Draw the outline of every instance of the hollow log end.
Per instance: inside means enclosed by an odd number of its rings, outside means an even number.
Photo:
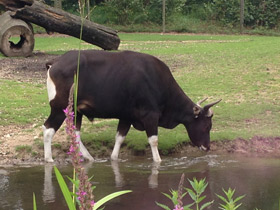
[[[31,55],[34,48],[34,41],[35,43],[34,37],[33,30],[31,25],[26,23],[21,20],[12,19],[6,23],[0,30],[0,50],[5,56],[10,57],[17,57],[21,56],[23,57],[27,57]]]

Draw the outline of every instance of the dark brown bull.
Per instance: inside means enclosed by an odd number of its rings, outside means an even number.
[[[160,60],[150,55],[130,51],[118,52],[94,51],[81,51],[80,64],[77,106],[77,132],[79,133],[81,126],[82,116],[84,115],[91,120],[95,118],[114,118],[119,119],[119,122],[115,139],[115,145],[111,157],[114,160],[118,159],[120,147],[131,126],[141,131],[146,131],[149,143],[151,147],[154,162],[160,162],[161,160],[158,150],[158,126],[170,129],[174,128],[179,124],[183,124],[186,128],[190,138],[193,144],[204,150],[209,150],[210,146],[210,131],[212,124],[211,120],[213,113],[210,109],[213,105],[217,104],[220,100],[202,107],[198,104],[195,104],[183,91],[179,86],[173,77],[168,67]],[[45,160],[52,163],[51,142],[53,136],[65,119],[65,115],[63,111],[66,107],[68,102],[69,91],[73,83],[74,74],[77,68],[77,63],[78,51],[70,51],[55,61],[47,64],[48,70],[48,77],[47,82],[48,92],[51,109],[51,114],[44,124],[44,138]],[[81,142],[79,136],[77,140],[80,142],[80,149],[84,157],[92,161],[93,159]]]

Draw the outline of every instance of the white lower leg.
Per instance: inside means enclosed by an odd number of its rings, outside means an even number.
[[[55,133],[55,130],[52,128],[48,128],[48,129],[44,126],[43,127],[44,146],[44,158],[46,162],[54,162],[52,158],[51,143],[53,137]]]
[[[90,154],[83,144],[80,137],[80,131],[76,131],[76,137],[77,135],[76,140],[76,142],[79,142],[79,147],[81,154],[82,152],[83,157],[89,160],[90,161],[94,161],[94,159]]]
[[[150,137],[149,136],[148,140],[151,147],[151,149],[153,157],[153,161],[156,162],[161,162],[161,160],[158,150],[158,136],[154,135]]]
[[[115,138],[115,143],[113,151],[111,155],[111,159],[114,160],[118,160],[119,150],[120,152],[121,145],[123,142],[125,138],[125,136],[120,135],[118,131]]]

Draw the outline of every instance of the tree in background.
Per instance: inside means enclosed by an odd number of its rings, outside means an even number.
[[[57,8],[62,9],[62,0],[53,0],[54,2],[54,7]]]
[[[96,22],[102,24],[115,24],[120,25],[143,24],[162,24],[162,0],[89,0],[90,6],[94,8],[91,14],[91,19]],[[231,28],[240,26],[240,0],[165,0],[166,6],[166,19],[167,25],[173,22],[180,21],[179,17],[186,19],[195,19],[220,25]],[[249,28],[261,27],[273,29],[280,27],[280,0],[245,0],[244,9],[244,27],[251,27]],[[53,6],[54,4],[61,5],[63,9],[74,14],[78,12],[78,5],[77,0],[45,0],[46,3]]]

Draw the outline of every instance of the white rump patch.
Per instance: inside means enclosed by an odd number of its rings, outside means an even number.
[[[47,87],[49,102],[55,98],[56,94],[56,88],[54,83],[50,77],[49,72],[49,71],[51,68],[51,66],[49,66],[47,74]]]

